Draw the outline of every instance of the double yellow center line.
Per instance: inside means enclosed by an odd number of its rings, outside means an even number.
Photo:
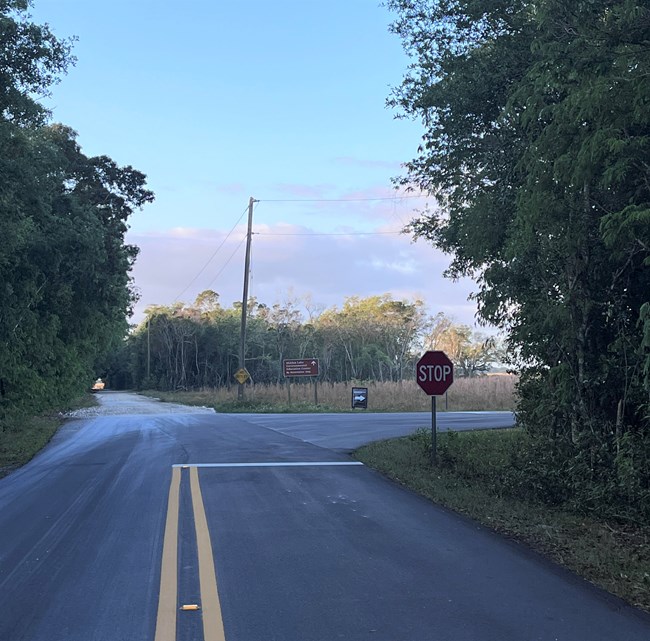
[[[180,499],[181,467],[173,467],[169,496],[163,546],[159,601],[156,626],[155,641],[175,641],[176,637],[177,612],[179,608],[178,599],[178,530]],[[196,534],[204,641],[225,641],[225,636],[217,587],[216,574],[210,538],[197,468],[192,466],[189,471],[192,502]]]
[[[176,641],[177,613],[181,607],[178,601],[178,538],[180,507],[180,494],[182,469],[189,468],[190,486],[196,536],[201,601],[200,606],[205,641],[225,641],[225,637],[212,548],[197,468],[244,468],[253,467],[260,468],[275,467],[363,466],[359,461],[302,461],[295,462],[217,463],[201,463],[189,465],[173,465],[169,494],[163,548],[159,599],[155,637],[155,641]],[[197,610],[197,606],[185,608],[189,610]]]

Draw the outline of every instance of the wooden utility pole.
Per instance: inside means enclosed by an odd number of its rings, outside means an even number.
[[[148,314],[147,319],[147,384],[148,388],[151,388],[150,375],[150,317]]]
[[[248,211],[248,226],[246,240],[243,292],[242,301],[240,338],[239,361],[239,369],[245,369],[246,328],[249,279],[252,232],[253,205],[257,201],[252,197],[250,197]],[[238,394],[238,400],[244,400],[244,390],[245,380],[244,383],[239,383]]]

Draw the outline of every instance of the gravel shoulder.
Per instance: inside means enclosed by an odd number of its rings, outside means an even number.
[[[174,414],[180,413],[187,414],[207,413],[214,414],[214,409],[210,408],[184,405],[173,403],[166,403],[154,398],[142,396],[129,392],[102,391],[94,393],[99,404],[97,406],[77,409],[64,414],[66,419],[91,419],[104,416],[129,415]]]

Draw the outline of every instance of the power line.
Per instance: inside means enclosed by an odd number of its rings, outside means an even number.
[[[253,232],[254,235],[271,236],[356,236],[379,235],[398,235],[404,233],[401,231],[384,231],[382,232],[348,232],[326,233],[291,233],[259,232]]]
[[[404,199],[427,198],[427,195],[401,195],[403,196],[364,198],[335,198],[329,199],[325,198],[317,199],[260,199],[259,202],[276,202],[280,203],[299,202],[358,202],[381,201],[395,201]]]
[[[211,282],[209,283],[208,287],[209,289],[212,285],[218,278],[225,269],[242,245],[247,237],[247,233],[239,243],[226,262],[215,276]]]
[[[199,277],[205,270],[226,242],[243,217],[248,211],[248,207],[247,206],[236,222],[221,243],[213,253],[204,265],[196,275],[180,293],[175,297],[174,301],[178,301],[180,298]]]

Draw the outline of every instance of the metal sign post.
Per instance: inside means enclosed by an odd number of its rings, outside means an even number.
[[[287,378],[288,402],[290,406],[291,402],[291,378],[296,377],[312,377],[314,384],[314,404],[318,406],[317,378],[319,375],[319,360],[316,358],[305,358],[301,359],[283,359],[282,364],[284,377]]]
[[[432,398],[431,407],[431,461],[434,466],[437,461],[437,415],[436,396],[446,394],[448,388],[453,382],[454,375],[453,364],[443,351],[427,351],[420,359],[416,365],[416,378],[418,385]]]
[[[431,398],[432,402],[431,435],[431,461],[432,465],[435,465],[437,461],[437,418],[436,397],[434,394]]]

